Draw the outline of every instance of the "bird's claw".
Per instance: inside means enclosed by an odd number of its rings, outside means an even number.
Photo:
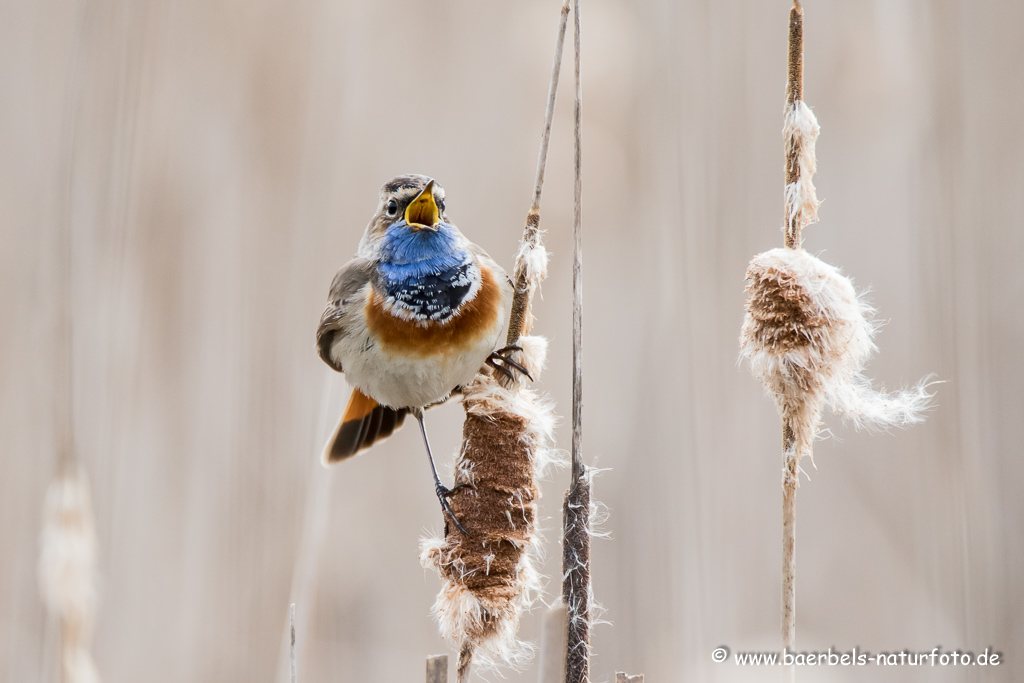
[[[441,505],[443,511],[455,525],[457,529],[467,536],[472,536],[462,525],[457,519],[448,502],[448,497],[452,495],[455,491],[462,487],[471,486],[467,484],[459,484],[453,489],[449,489],[438,482],[435,486],[436,493]]]
[[[517,345],[510,345],[493,352],[486,361],[488,365],[505,375],[510,380],[514,381],[517,378],[509,368],[514,369],[532,381],[534,380],[528,370],[522,365],[510,357],[511,352],[516,351],[522,351],[521,347]]]

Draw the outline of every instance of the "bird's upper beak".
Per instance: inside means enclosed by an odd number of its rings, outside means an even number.
[[[425,187],[407,206],[404,216],[406,223],[414,230],[428,229],[436,232],[440,219],[440,213],[433,196],[434,181],[430,180]]]

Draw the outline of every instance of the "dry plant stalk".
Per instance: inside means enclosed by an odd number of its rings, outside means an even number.
[[[591,608],[593,600],[590,572],[590,540],[593,509],[591,499],[591,472],[582,462],[582,172],[582,91],[581,68],[581,24],[579,0],[574,0],[574,164],[573,335],[572,458],[572,478],[563,503],[563,600],[568,609],[565,678],[566,683],[587,683],[589,679]]]
[[[803,227],[817,219],[818,202],[812,180],[816,167],[814,146],[819,130],[816,119],[802,99],[803,36],[802,9],[796,0],[790,13],[788,85],[783,135],[785,142],[785,246],[754,256],[746,273],[748,300],[740,339],[741,355],[749,361],[752,372],[773,398],[783,423],[783,602],[782,633],[784,649],[792,650],[795,644],[795,498],[801,457],[812,456],[812,443],[817,434],[824,405],[852,420],[858,428],[887,428],[920,422],[931,400],[926,379],[911,389],[889,393],[876,391],[862,370],[875,348],[873,338],[878,326],[872,321],[874,310],[856,293],[851,280],[834,267],[814,257],[801,248]],[[795,669],[789,668],[789,679],[795,678]]]
[[[533,564],[539,552],[535,501],[541,496],[536,481],[557,458],[553,435],[555,418],[550,402],[516,380],[500,379],[485,371],[463,388],[463,403],[466,413],[461,450],[456,465],[455,486],[448,503],[470,536],[463,534],[446,520],[444,538],[425,538],[421,545],[421,564],[437,569],[443,585],[433,607],[442,635],[458,649],[457,680],[468,681],[471,665],[492,666],[500,662],[517,669],[532,656],[532,646],[517,639],[519,620],[540,588],[540,578]],[[540,201],[569,5],[562,6],[533,199],[513,273],[515,290],[506,341],[522,348],[513,357],[537,380],[545,362],[547,343],[543,337],[527,336],[533,323],[532,299],[547,271],[547,254],[540,237]]]
[[[448,661],[448,655],[435,655],[426,657],[425,678],[426,683],[447,683]]]
[[[100,679],[89,650],[95,620],[97,596],[95,585],[97,542],[90,494],[87,479],[81,468],[70,465],[62,468],[49,487],[45,498],[39,569],[39,582],[42,598],[49,614],[60,624],[61,680],[65,683],[98,683]]]

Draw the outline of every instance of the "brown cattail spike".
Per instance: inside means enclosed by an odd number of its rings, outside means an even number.
[[[787,101],[790,105],[803,98],[803,11],[799,2],[794,0],[790,13],[789,24]],[[788,177],[787,183],[792,181]]]
[[[455,489],[448,502],[469,535],[463,534],[448,522],[444,538],[424,539],[420,562],[439,571],[443,581],[434,609],[442,634],[459,649],[458,676],[468,675],[470,665],[501,662],[514,668],[526,662],[531,649],[517,638],[519,618],[541,587],[533,562],[538,549],[535,502],[541,495],[535,481],[557,457],[552,441],[555,419],[549,403],[525,386],[502,387],[492,376],[481,374],[463,389],[466,414],[462,448],[456,464]],[[532,376],[539,376],[546,351],[546,341],[538,337],[520,337],[521,356]]]
[[[566,494],[563,507],[563,600],[568,607],[567,644],[565,667],[565,683],[585,683],[589,680],[591,589],[590,566],[590,538],[591,490],[589,473],[584,469],[584,475],[573,482]]]

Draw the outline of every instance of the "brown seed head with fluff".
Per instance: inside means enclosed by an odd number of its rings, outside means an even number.
[[[755,256],[747,269],[747,311],[741,333],[741,355],[749,361],[752,371],[775,401],[781,417],[794,432],[794,454],[797,458],[811,454],[811,444],[817,431],[822,409],[827,402],[860,427],[889,428],[921,421],[931,399],[925,380],[908,390],[887,393],[874,390],[863,372],[865,363],[876,348],[872,339],[877,327],[871,320],[874,310],[860,299],[850,280],[837,269],[800,249],[778,248]]]

